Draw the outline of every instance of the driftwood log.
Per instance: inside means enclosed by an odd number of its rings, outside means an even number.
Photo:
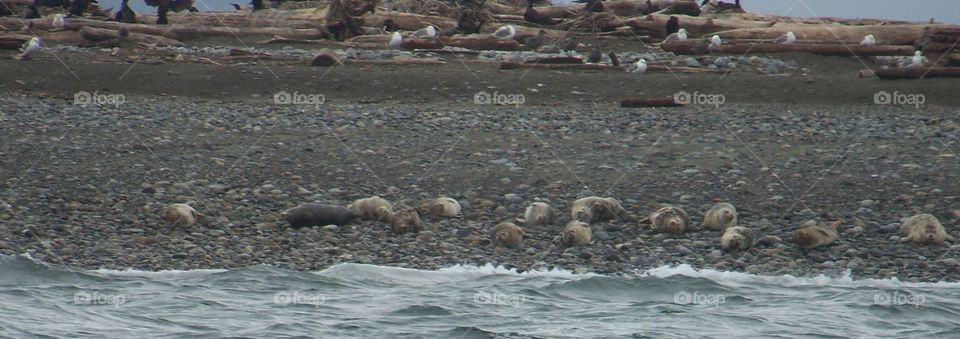
[[[930,68],[922,67],[917,67],[915,68],[893,68],[875,71],[875,75],[881,79],[889,80],[902,79],[917,79],[943,77],[950,78],[960,78],[960,67],[934,67]]]
[[[672,97],[666,97],[664,98],[632,98],[622,99],[620,103],[620,107],[673,107],[684,106],[681,104],[676,102],[676,100]]]
[[[737,54],[791,52],[802,52],[828,56],[909,56],[914,54],[914,48],[910,46],[896,46],[888,45],[870,46],[831,44],[795,44],[787,45],[770,43],[740,44],[725,43],[713,53]],[[698,41],[687,40],[663,43],[659,46],[665,51],[683,55],[708,54],[705,50],[697,47]]]

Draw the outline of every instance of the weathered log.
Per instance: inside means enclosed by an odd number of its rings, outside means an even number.
[[[683,106],[682,104],[677,102],[673,97],[667,97],[663,98],[632,98],[622,99],[620,103],[620,107],[676,107]]]
[[[510,39],[500,39],[487,35],[470,35],[468,36],[460,36],[442,37],[438,39],[407,39],[403,41],[400,48],[405,50],[424,49],[440,49],[445,46],[458,47],[476,50],[490,50],[513,51],[520,49],[520,45],[516,40]]]
[[[299,29],[268,27],[198,27],[179,24],[175,25],[127,24],[108,21],[103,21],[73,18],[68,21],[67,28],[79,30],[83,26],[116,30],[121,26],[126,27],[132,33],[140,33],[150,35],[161,36],[181,41],[204,37],[219,36],[231,37],[251,35],[279,35],[295,39],[322,39],[330,35],[322,29]],[[43,30],[48,30],[52,27],[49,20],[41,19],[26,20],[17,18],[0,17],[0,26],[13,27],[18,31],[26,22],[34,22],[34,31]]]
[[[960,66],[960,53],[951,53],[953,54],[948,54],[944,59],[946,64],[952,66]]]
[[[748,28],[767,29],[774,24],[770,22],[751,21],[736,19],[719,19],[695,17],[679,16],[680,26],[686,29],[692,37],[699,37],[714,34],[714,32]],[[649,33],[651,35],[662,38],[666,37],[666,24],[670,16],[655,14],[639,17],[623,20],[619,22],[614,21],[609,24],[618,26],[623,25]]]
[[[952,78],[960,78],[960,67],[933,67],[931,68],[919,67],[913,68],[892,68],[875,71],[876,76],[882,79],[888,80],[903,79],[917,79],[943,77]]]
[[[15,34],[5,34],[0,36],[0,49],[18,50],[27,42],[33,37],[29,35]]]
[[[548,57],[533,58],[524,61],[524,63],[531,64],[583,64],[583,59],[579,57],[567,56],[550,56]]]
[[[776,44],[772,43],[738,44],[725,43],[713,53],[735,54],[793,52],[802,52],[828,56],[909,56],[914,54],[914,48],[910,46],[902,46],[884,45],[868,46],[833,44]],[[685,41],[674,41],[660,44],[660,49],[682,55],[689,55],[706,54],[704,50],[695,47],[699,41],[689,40]]]
[[[555,70],[597,70],[618,71],[623,72],[627,68],[623,66],[616,66],[600,64],[536,64],[513,62],[501,62],[499,68],[506,70],[514,69],[537,68]],[[686,67],[670,67],[662,65],[648,65],[647,73],[721,73],[719,71],[700,68]]]
[[[160,36],[137,33],[131,33],[126,37],[121,37],[118,30],[112,30],[87,26],[83,26],[79,31],[81,37],[94,43],[106,41],[115,41],[118,43],[124,41],[136,43],[153,44],[157,46],[183,46],[182,42]]]
[[[432,24],[442,31],[450,31],[456,28],[457,24],[456,20],[450,18],[439,16],[422,15],[409,13],[387,12],[380,11],[375,13],[364,15],[365,25],[372,27],[382,27],[387,19],[391,20],[397,25],[398,29],[406,31],[412,31],[420,29]]]
[[[370,59],[368,60],[347,60],[346,65],[358,65],[362,66],[369,65],[441,65],[447,63],[437,59],[386,59],[384,60]]]
[[[934,28],[947,27],[957,27],[952,25],[924,25],[915,24],[911,25],[879,25],[857,26],[821,25],[778,25],[768,28],[743,28],[718,32],[714,33],[725,39],[767,39],[772,40],[790,31],[794,32],[798,40],[820,40],[861,41],[866,34],[873,34],[878,41],[885,45],[917,45],[924,35],[924,30],[928,27]]]
[[[676,15],[699,16],[701,13],[700,6],[694,1],[677,0],[672,3],[667,7],[657,12],[658,14],[667,15]]]

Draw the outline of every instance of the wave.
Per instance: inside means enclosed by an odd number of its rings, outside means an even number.
[[[660,278],[667,278],[675,276],[683,276],[707,279],[725,285],[733,285],[762,283],[787,287],[815,287],[819,286],[842,287],[849,287],[854,288],[858,287],[881,288],[949,288],[960,289],[960,282],[903,282],[896,278],[878,279],[874,278],[854,279],[849,270],[839,276],[833,277],[821,274],[813,277],[798,277],[791,275],[772,276],[730,271],[720,271],[709,269],[697,269],[687,264],[682,264],[675,266],[664,266],[653,268],[640,272],[639,276],[648,276]]]

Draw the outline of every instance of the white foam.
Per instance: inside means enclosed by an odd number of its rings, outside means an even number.
[[[709,279],[718,283],[726,285],[732,285],[755,284],[759,283],[777,285],[788,287],[811,286],[850,287],[864,287],[889,289],[904,288],[953,288],[960,289],[960,282],[903,282],[896,278],[882,279],[869,278],[857,280],[853,279],[849,270],[837,277],[829,277],[822,274],[814,277],[798,277],[791,275],[769,276],[741,272],[721,271],[709,269],[696,269],[686,263],[678,266],[664,266],[650,269],[639,274],[642,275],[663,278],[679,275]]]
[[[473,265],[456,265],[436,270],[427,270],[362,264],[339,264],[314,273],[319,275],[337,277],[350,279],[351,277],[360,276],[372,280],[418,282],[446,282],[467,281],[486,276],[499,275],[517,277],[550,277],[570,279],[575,279],[601,275],[590,273],[581,274],[561,269],[543,270],[534,270],[522,272],[518,272],[514,269],[508,269],[502,266],[495,266],[489,263],[481,266]]]
[[[102,269],[88,271],[91,273],[111,276],[130,277],[142,277],[176,279],[200,277],[212,274],[225,272],[228,270],[222,269],[202,269],[180,270],[142,271],[144,270],[128,269],[124,270]]]
[[[515,269],[508,269],[502,266],[494,266],[488,263],[482,266],[470,265],[460,265],[460,264],[445,268],[441,268],[436,272],[461,273],[479,275],[509,275],[524,276],[545,277],[568,278],[578,278],[596,276],[601,276],[600,274],[592,273],[577,273],[566,270],[556,268],[549,270],[545,270],[541,269],[519,272]]]

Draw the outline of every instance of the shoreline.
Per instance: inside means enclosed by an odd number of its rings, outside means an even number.
[[[0,98],[3,128],[2,154],[15,159],[2,168],[7,189],[0,198],[1,254],[31,253],[38,260],[83,268],[147,270],[244,267],[263,263],[296,270],[319,270],[345,261],[431,270],[458,264],[499,265],[521,271],[558,267],[574,272],[618,273],[673,264],[767,275],[830,276],[850,270],[853,278],[898,278],[903,281],[959,281],[951,247],[898,244],[900,219],[919,211],[936,215],[952,235],[956,224],[959,161],[949,146],[957,143],[958,111],[933,105],[920,110],[899,106],[838,106],[803,104],[788,106],[728,103],[719,108],[629,109],[573,102],[562,106],[482,106],[442,102],[413,105],[329,104],[314,108],[197,99],[189,100],[131,95],[121,107],[72,105],[67,99]],[[416,206],[423,199],[446,195],[460,200],[464,211],[461,218],[437,221],[438,231],[396,236],[384,223],[358,222],[342,227],[289,228],[275,217],[284,209],[312,201],[345,206],[353,200],[376,194],[398,205]],[[698,230],[702,214],[716,200],[730,201],[738,208],[742,226],[783,239],[803,221],[844,219],[839,238],[831,247],[804,251],[789,243],[759,244],[742,254],[718,251],[719,232]],[[625,220],[594,224],[594,244],[560,251],[555,241],[569,217],[569,203],[588,194],[618,198],[631,215]],[[521,247],[511,251],[489,246],[489,230],[498,222],[515,219],[532,201],[545,201],[561,211],[561,219],[549,227],[531,228]],[[693,232],[675,236],[657,234],[635,221],[653,211],[654,203],[682,206],[692,218]],[[191,201],[207,218],[190,231],[167,237],[158,215],[162,205]]]

